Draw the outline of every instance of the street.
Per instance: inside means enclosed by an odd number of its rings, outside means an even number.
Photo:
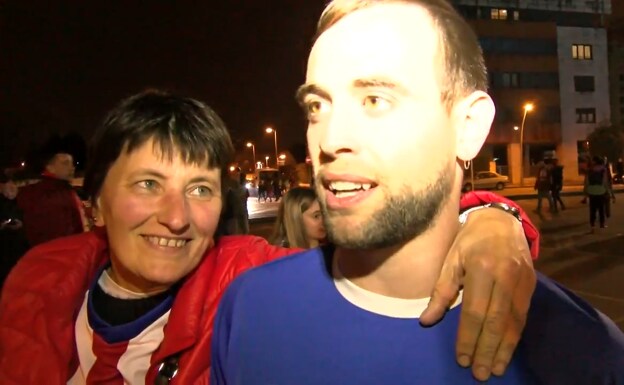
[[[539,260],[535,264],[536,269],[566,286],[612,319],[624,331],[624,194],[616,194],[618,201],[611,206],[612,215],[605,229],[597,228],[595,233],[590,234],[587,205],[581,203],[581,195],[572,195],[562,197],[568,209],[557,214],[551,214],[544,208],[542,214],[535,213],[536,198],[516,200],[528,214],[533,222],[540,230],[542,236]],[[272,230],[274,217],[279,203],[271,202],[259,203],[254,199],[248,203],[250,210],[256,210],[250,227],[252,234],[268,237]],[[525,191],[518,190],[515,198]]]

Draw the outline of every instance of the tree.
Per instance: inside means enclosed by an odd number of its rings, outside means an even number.
[[[617,126],[611,125],[609,126],[600,126],[588,135],[587,139],[589,142],[589,149],[591,154],[595,156],[607,157],[609,161],[614,161],[623,156],[624,152],[624,128]]]

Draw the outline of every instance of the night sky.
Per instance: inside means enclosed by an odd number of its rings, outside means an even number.
[[[29,149],[35,148],[53,134],[65,135],[73,130],[87,139],[106,112],[122,98],[149,87],[161,88],[205,101],[218,112],[228,126],[235,142],[242,148],[247,140],[255,141],[258,157],[274,153],[273,136],[265,134],[263,128],[270,125],[277,129],[280,150],[305,139],[305,120],[294,100],[295,89],[304,81],[306,59],[316,22],[324,4],[324,0],[270,0],[138,1],[70,1],[15,0],[0,2],[0,164],[20,160]]]

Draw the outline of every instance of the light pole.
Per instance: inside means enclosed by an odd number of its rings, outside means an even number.
[[[528,112],[532,111],[535,106],[531,103],[526,103],[523,107],[524,112],[520,130],[520,185],[524,187],[524,155],[523,142],[524,140],[523,135],[526,117]]]
[[[265,156],[265,164],[267,168],[268,166],[268,162],[269,156]]]
[[[279,168],[278,162],[277,137],[277,131],[274,129],[270,127],[267,127],[265,131],[267,133],[273,133],[274,135],[275,156],[276,162],[276,168]],[[267,166],[268,168],[268,163]]]
[[[253,157],[254,169],[255,171],[256,167],[256,160],[255,145],[253,143],[249,142],[247,142],[246,146],[252,148]]]

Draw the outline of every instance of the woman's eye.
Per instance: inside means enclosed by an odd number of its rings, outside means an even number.
[[[368,109],[376,111],[381,111],[389,109],[391,106],[390,102],[386,99],[382,97],[374,95],[369,95],[371,96],[366,96],[363,102],[363,106]]]
[[[157,186],[157,182],[153,180],[145,180],[138,182],[138,184],[137,185],[142,188],[149,190],[152,190],[156,188]]]
[[[191,194],[192,196],[203,197],[209,197],[213,195],[212,193],[212,189],[206,186],[197,186],[191,190]]]

